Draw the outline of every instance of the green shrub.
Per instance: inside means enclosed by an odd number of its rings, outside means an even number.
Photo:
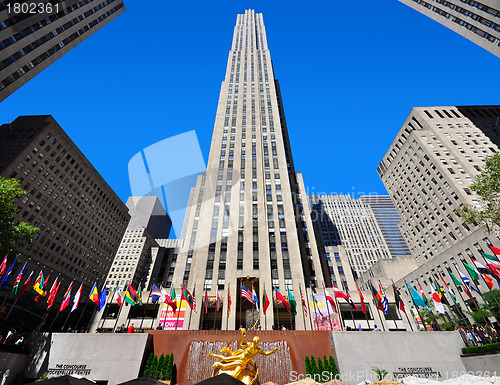
[[[325,354],[323,357],[323,362],[319,356],[316,361],[316,358],[311,355],[310,358],[307,355],[305,358],[305,363],[306,375],[318,382],[322,382],[323,380],[322,376],[324,372],[330,373],[327,379],[335,378],[338,374],[338,370],[334,359],[332,355],[327,358]]]
[[[151,374],[151,368],[154,356],[154,353],[151,353],[148,358],[142,375],[145,376],[150,376]]]
[[[466,347],[462,348],[462,354],[484,353],[493,353],[500,352],[500,342],[495,343],[487,344],[480,346],[474,346]]]

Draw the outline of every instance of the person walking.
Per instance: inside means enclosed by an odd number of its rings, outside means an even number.
[[[134,324],[133,322],[128,328],[128,332],[127,330],[128,333],[133,333],[134,329],[135,329]]]

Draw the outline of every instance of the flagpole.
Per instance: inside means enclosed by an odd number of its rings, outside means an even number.
[[[149,299],[151,295],[151,291],[150,289],[149,294],[146,301],[146,306],[143,308],[143,317],[141,321],[141,323],[139,329],[142,330],[142,326],[145,318],[145,313],[146,311],[145,307],[148,307],[147,306],[147,305],[149,301]],[[142,297],[142,292],[141,295]]]
[[[125,298],[123,298],[122,302],[121,300],[121,305],[119,306],[119,310],[116,319],[115,324],[113,328],[113,331],[116,331],[117,325],[119,321],[119,317],[121,313],[123,306],[125,306]],[[125,285],[124,288],[126,287]]]
[[[85,311],[88,303],[90,301],[88,300],[84,302],[86,303],[85,304],[83,310],[82,310],[79,318],[75,327],[76,330],[78,330],[78,325],[80,324],[81,318],[82,318]]]
[[[112,300],[114,296],[114,292],[113,294],[108,297],[110,297],[107,303],[106,304],[105,309],[104,309],[102,318],[103,318],[102,324],[100,328],[102,329],[104,327],[105,319],[107,318],[105,318],[109,311],[109,306],[112,301]]]
[[[276,302],[274,302],[274,295],[273,298],[273,302],[276,310],[276,314],[278,323],[278,325],[276,325],[277,330],[281,329],[280,328],[279,315],[278,310],[277,297],[277,293],[276,295]],[[275,291],[274,289],[273,291]]]
[[[176,310],[178,311],[176,323],[175,330],[177,330],[178,324],[180,313],[181,307],[182,309],[183,295],[183,291],[182,291],[180,304],[179,305],[179,309]],[[165,315],[165,322],[166,320],[166,313]],[[168,307],[167,308],[168,310]]]
[[[456,326],[460,326],[458,320],[456,316],[452,311],[450,303],[446,297],[445,294],[444,290],[441,285],[438,285],[438,281],[436,277],[436,275],[434,271],[432,271],[429,278],[439,290],[438,297],[441,293],[441,295],[440,299],[445,298],[443,299],[447,302],[445,304],[442,300],[443,305],[447,306],[448,312],[446,312],[446,307],[445,310],[445,315],[447,319],[450,323],[450,325]],[[453,298],[452,301],[453,303]]]
[[[323,284],[324,293],[325,299],[325,304],[327,309],[329,321],[330,323],[331,329],[333,332],[333,327],[331,318],[328,304],[326,297],[327,297],[326,295],[326,291],[324,283]]]
[[[240,329],[243,325],[242,324],[242,288],[243,282],[242,284],[242,279],[240,279],[240,291],[239,302],[240,300],[239,312],[240,316],[239,317]],[[246,328],[246,325],[245,326]]]
[[[488,262],[484,256],[484,255],[480,253],[484,260],[486,264],[486,266],[485,266],[488,270],[488,271],[492,272],[498,285],[500,286],[500,278],[497,278],[495,273],[494,272],[490,267]],[[496,303],[498,308],[500,308],[500,304],[498,300],[495,295],[492,295],[492,296]],[[486,279],[484,277],[481,272],[481,275],[483,279],[485,282],[486,283]],[[489,289],[489,287],[487,284],[486,285],[488,288]],[[488,290],[491,292],[492,290],[492,289]],[[480,273],[479,270],[478,272]]]
[[[67,316],[61,329],[61,332],[64,332],[64,329],[69,318],[71,314],[71,312],[70,310]]]
[[[483,295],[479,287],[479,285],[476,285],[476,288],[484,303],[488,309],[490,315],[494,317],[498,323],[500,323],[500,319],[493,313],[491,308],[486,300]],[[465,263],[465,261],[461,259],[460,260],[464,266],[465,269],[468,270],[467,269],[464,263]],[[475,284],[473,279],[471,276],[471,284],[473,283]],[[479,307],[479,312],[482,313],[481,309]],[[458,271],[458,268],[459,267],[455,266],[457,269]],[[480,272],[477,273],[481,274]],[[490,323],[491,325],[491,322],[487,322]],[[459,275],[461,275],[460,272]],[[487,319],[488,321],[490,320],[488,319]],[[483,279],[484,281],[484,276]],[[465,281],[464,284],[465,286]]]
[[[226,330],[228,330],[229,324],[229,320],[230,306],[229,302],[230,292],[230,283],[229,281],[227,287],[228,289],[228,293],[226,301],[227,301],[227,309],[226,326]],[[222,317],[221,319],[221,330],[222,328]]]
[[[311,311],[309,298],[307,293],[307,289],[305,285],[306,302],[308,307],[311,330],[314,330],[312,319],[312,316]]]
[[[412,302],[421,320],[422,324],[422,325],[426,331],[425,327],[424,322],[417,305],[416,304],[413,298],[411,291],[410,292],[410,297],[412,300]],[[410,286],[409,285],[406,280],[404,280],[406,287]],[[417,325],[418,327],[418,323],[417,321]]]
[[[301,286],[299,282],[299,289],[301,300],[301,306],[303,315],[304,323],[304,330],[307,330],[306,326],[307,326],[305,313],[304,312],[303,295],[302,296]]]
[[[469,307],[470,310],[473,311],[464,299],[459,288],[453,279],[451,279],[454,284],[459,295],[466,308]],[[466,323],[470,326],[468,327],[472,327],[472,324],[467,316],[464,314],[466,321]],[[450,271],[449,271],[447,266],[445,266],[445,267],[447,271],[449,275],[450,273]],[[460,306],[459,305],[460,312],[463,313],[463,312]],[[483,318],[485,322],[485,324],[487,323],[483,315]]]
[[[9,317],[19,298],[19,296],[16,296],[16,299],[10,309],[9,312],[6,317],[4,321],[5,323]]]
[[[203,330],[203,327],[204,323],[203,323],[205,316],[205,312],[209,311],[208,310],[208,297],[206,289],[206,285],[204,282],[204,295],[203,299],[204,305],[202,308],[201,321],[201,330]]]
[[[216,293],[216,300],[215,305],[214,320],[214,324],[213,328],[215,331],[216,327],[216,319],[218,314],[217,305],[217,298],[219,298],[218,293],[218,288],[217,286]]]
[[[190,330],[190,324],[193,311],[193,309],[190,305],[190,312],[188,324],[188,329],[186,330]],[[195,291],[195,285],[193,291],[192,295],[195,297],[196,296]],[[194,305],[193,303],[192,305]]]
[[[166,321],[167,317],[168,309],[169,304],[167,303],[165,310],[164,323],[162,331],[163,330],[164,330],[166,326]],[[173,288],[173,286],[172,285],[170,296],[172,296]],[[163,304],[163,306],[165,306],[164,303],[167,301],[164,301]],[[176,304],[176,297],[174,300]],[[176,323],[176,327],[177,329],[177,325]],[[161,286],[162,288],[164,287],[162,286]],[[180,308],[179,311],[180,313]],[[179,313],[178,316],[179,318]],[[173,311],[173,308],[172,309]],[[178,321],[178,318],[177,319]]]
[[[290,310],[290,295],[288,297],[289,308],[290,324],[290,330],[293,330],[292,313]],[[290,294],[290,293],[289,291],[288,294]]]
[[[395,292],[396,308],[400,318],[402,319],[401,315],[401,311],[398,305],[399,305],[398,301],[396,299],[396,295],[397,293]],[[412,324],[411,326],[411,324],[406,313],[406,308],[405,306],[403,312],[404,312],[407,318],[409,324],[413,332]],[[393,279],[391,279],[393,287],[393,291],[398,290],[395,285]],[[399,298],[399,301],[403,302],[402,301],[401,297],[398,294]],[[402,305],[404,306],[404,304]]]
[[[262,310],[264,313],[264,330],[267,330],[267,311],[268,310],[264,311],[265,307],[265,300],[263,297],[262,304]],[[265,281],[263,284],[264,293],[266,296],[265,285]]]

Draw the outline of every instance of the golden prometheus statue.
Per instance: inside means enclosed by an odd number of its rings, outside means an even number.
[[[242,382],[247,385],[252,385],[257,384],[258,374],[259,372],[256,364],[254,358],[257,354],[261,354],[267,356],[276,352],[279,348],[276,348],[271,351],[264,351],[258,347],[260,340],[259,336],[255,336],[251,342],[244,342],[246,335],[246,329],[241,328],[242,338],[239,345],[244,349],[239,349],[234,352],[228,347],[222,348],[221,352],[228,355],[209,353],[209,357],[213,357],[218,359],[221,361],[213,363],[213,368],[212,377],[222,374],[226,374]]]

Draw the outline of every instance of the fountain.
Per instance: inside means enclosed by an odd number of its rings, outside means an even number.
[[[211,353],[219,353],[224,347],[228,347],[233,351],[238,350],[237,340],[228,343],[217,341],[192,341],[189,347],[188,357],[185,371],[184,380],[184,385],[193,385],[212,376],[212,366],[216,360],[208,355]],[[287,341],[277,341],[273,342],[261,342],[259,345],[262,350],[267,351],[272,351],[277,349],[276,353],[264,357],[260,354],[255,357],[256,364],[259,369],[259,382],[263,383],[271,381],[280,384],[289,382],[290,373],[293,369],[290,351]]]

